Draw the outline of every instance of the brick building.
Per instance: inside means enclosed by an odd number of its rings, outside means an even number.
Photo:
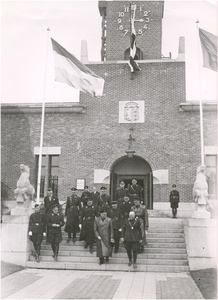
[[[132,78],[128,64],[130,39],[129,34],[129,12],[131,8],[128,1],[99,1],[99,11],[102,18],[102,37],[101,62],[88,63],[88,67],[105,80],[104,97],[94,98],[81,92],[79,103],[61,103],[47,104],[45,113],[41,191],[41,198],[46,193],[46,189],[51,186],[62,201],[66,200],[72,186],[77,186],[81,195],[85,183],[91,189],[94,185],[98,189],[103,185],[108,188],[107,192],[113,197],[120,179],[125,180],[126,187],[134,176],[144,191],[144,201],[149,209],[169,209],[169,194],[172,184],[176,184],[181,196],[181,207],[185,212],[194,208],[192,193],[197,167],[201,164],[199,105],[186,102],[185,69],[185,42],[182,36],[178,42],[178,59],[163,58],[161,54],[162,19],[164,15],[164,1],[137,1],[136,17],[137,49],[137,57],[141,70]],[[30,180],[36,187],[41,123],[41,105],[2,105],[2,182],[10,188],[9,198],[13,200],[13,194],[19,175],[19,165],[23,163],[29,166],[31,171]],[[204,127],[205,163],[207,167],[210,199],[216,199],[216,144],[216,104],[204,103]],[[132,153],[133,158],[127,156]]]

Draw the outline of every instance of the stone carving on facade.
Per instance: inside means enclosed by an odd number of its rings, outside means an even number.
[[[197,168],[197,173],[196,180],[194,184],[193,193],[194,201],[195,201],[197,205],[197,209],[201,208],[206,210],[206,208],[208,204],[208,185],[205,172],[206,172],[206,167],[203,165],[202,165]]]
[[[20,167],[21,174],[19,179],[17,182],[17,187],[14,192],[15,196],[16,202],[24,202],[30,200],[34,200],[35,189],[34,188],[30,183],[29,178],[30,174],[30,170],[28,166],[23,164],[21,164]]]

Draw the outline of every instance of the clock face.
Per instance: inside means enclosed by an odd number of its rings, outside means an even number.
[[[129,36],[130,34],[130,16],[133,16],[135,9],[135,21],[134,23],[135,27],[136,35],[142,35],[142,37],[146,30],[150,29],[149,25],[152,20],[150,15],[151,11],[144,5],[130,4],[132,5],[124,5],[121,9],[121,10],[117,12],[116,20],[117,26],[117,31],[118,31],[125,36]]]

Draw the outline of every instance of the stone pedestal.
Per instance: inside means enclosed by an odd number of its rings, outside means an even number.
[[[28,235],[29,215],[24,216],[2,215],[2,229],[1,235],[2,233],[1,242],[1,259],[2,261],[11,263],[23,266],[26,266],[26,262],[29,260],[30,254],[32,247],[31,242]]]
[[[186,244],[189,262],[190,270],[194,270],[212,268],[217,268],[217,219],[212,219],[198,218],[196,219],[184,219],[184,227]]]
[[[211,216],[210,212],[206,210],[206,202],[204,203],[198,203],[197,206],[197,210],[192,213],[192,218],[196,218],[195,219],[199,218],[210,219],[211,217]]]

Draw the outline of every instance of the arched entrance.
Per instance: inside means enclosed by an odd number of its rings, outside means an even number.
[[[143,188],[143,199],[144,203],[148,209],[153,209],[153,177],[152,170],[150,166],[147,161],[140,157],[136,156],[129,158],[125,156],[117,160],[113,165],[111,169],[111,193],[112,199],[115,199],[115,192],[117,187],[119,187],[119,180],[124,180],[126,188],[130,184],[133,177],[137,179],[138,184]]]

